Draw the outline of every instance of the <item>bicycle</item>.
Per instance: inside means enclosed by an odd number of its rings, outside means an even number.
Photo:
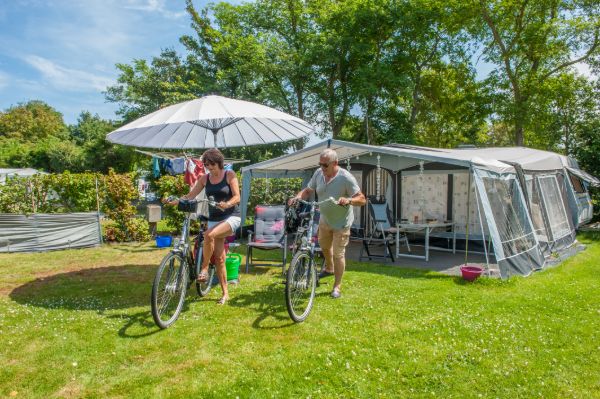
[[[204,282],[197,282],[202,262],[204,231],[207,218],[200,215],[201,225],[200,231],[194,242],[194,247],[190,251],[189,235],[191,219],[191,215],[197,211],[198,202],[207,202],[209,206],[216,206],[216,202],[206,199],[200,200],[179,200],[178,209],[186,214],[182,227],[181,236],[176,242],[173,248],[163,259],[160,264],[154,279],[151,297],[152,316],[156,324],[162,329],[169,327],[177,320],[183,307],[187,291],[194,281],[196,285],[196,291],[200,297],[206,296],[211,291],[215,270],[215,266],[211,259],[208,271],[208,279]]]
[[[285,297],[288,313],[293,321],[298,323],[304,321],[310,313],[313,307],[316,288],[318,284],[318,275],[316,270],[315,253],[316,246],[313,237],[313,229],[315,214],[315,208],[327,202],[332,202],[337,203],[332,197],[319,202],[308,202],[301,199],[296,200],[301,203],[309,206],[310,210],[309,214],[308,225],[299,227],[298,237],[301,237],[300,246],[296,251],[288,268],[286,278]]]

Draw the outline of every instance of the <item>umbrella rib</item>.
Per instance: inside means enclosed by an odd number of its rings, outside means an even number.
[[[166,128],[172,126],[171,124],[165,124],[161,129],[160,128],[152,138],[154,138],[158,135]],[[165,148],[164,145],[161,145],[157,148],[161,149]],[[168,148],[170,147],[165,147]],[[176,128],[175,130],[177,130]]]
[[[244,143],[245,147],[246,146],[248,145],[246,140],[244,136],[239,128],[239,125],[236,123],[232,125],[237,129],[237,130]]]
[[[302,130],[291,121],[285,120],[281,120],[282,122],[287,124],[291,126],[297,130],[301,130],[300,131],[306,135]],[[313,129],[311,125],[309,132],[312,131],[314,131],[314,127]],[[296,134],[290,131],[287,132],[289,132],[295,136],[298,137]],[[300,136],[301,137],[302,137],[302,133]]]
[[[193,131],[195,127],[196,126],[192,124],[192,126],[185,139],[183,142],[181,147],[184,148],[184,147]],[[181,125],[183,126],[188,122],[186,122]]]
[[[284,140],[273,130],[272,130],[268,127],[262,122],[257,118],[254,118],[255,120],[267,129],[271,131],[280,141],[280,142],[284,142],[286,140]],[[270,120],[274,122],[274,120],[272,119]]]
[[[224,105],[219,97],[217,97],[217,101],[225,111],[229,114],[231,118],[235,118],[233,114],[231,114],[225,105]]]
[[[174,130],[171,133],[168,140],[164,142],[167,143],[175,137],[178,131],[184,127],[186,123],[184,122],[178,123],[179,126]],[[171,147],[174,148],[181,148],[184,146],[182,145],[178,147]],[[185,144],[185,141],[184,142]]]
[[[249,123],[247,119],[243,119],[243,120],[255,133],[263,142],[263,144],[266,144],[267,142],[265,140],[255,128]]]
[[[288,133],[296,138],[298,138],[298,135],[289,130],[284,126],[282,126],[279,122],[285,123],[289,125],[290,125],[289,122],[288,122],[284,120],[271,120],[273,123],[279,127],[284,130]],[[296,127],[292,125],[292,127],[296,128],[297,129]]]

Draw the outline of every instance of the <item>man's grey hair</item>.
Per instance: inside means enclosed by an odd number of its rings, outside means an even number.
[[[328,160],[330,162],[334,162],[338,161],[338,156],[336,151],[332,149],[328,148],[325,148],[320,154],[320,158],[324,158]]]

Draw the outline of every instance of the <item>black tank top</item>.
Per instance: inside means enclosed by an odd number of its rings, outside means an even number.
[[[205,193],[208,198],[213,197],[212,199],[216,202],[229,201],[233,196],[232,190],[227,180],[228,171],[226,169],[222,180],[216,184],[212,184],[210,181],[210,175],[208,175],[205,187]],[[209,206],[209,221],[222,221],[226,219],[230,216],[239,216],[240,214],[237,204],[236,206],[222,210],[220,208]]]

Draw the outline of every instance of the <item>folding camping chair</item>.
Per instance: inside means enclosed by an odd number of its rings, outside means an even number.
[[[246,274],[250,265],[257,266],[274,266],[270,263],[253,263],[252,253],[254,249],[267,250],[272,250],[281,249],[283,253],[281,266],[284,274],[287,257],[287,234],[285,226],[285,206],[280,206],[259,205],[255,207],[254,231],[249,231],[246,258]]]
[[[400,240],[404,241],[410,253],[410,247],[406,234],[399,232],[397,227],[393,227],[391,212],[389,207],[385,198],[381,199],[374,197],[368,197],[368,207],[371,223],[370,235],[363,238],[362,241],[363,245],[360,252],[359,261],[366,257],[370,260],[373,258],[380,258],[386,260],[389,258],[394,262],[394,255],[391,246],[395,244],[395,235],[400,233]],[[383,243],[384,247],[384,254],[372,254],[370,246],[375,243]],[[363,255],[365,251],[367,255]]]

